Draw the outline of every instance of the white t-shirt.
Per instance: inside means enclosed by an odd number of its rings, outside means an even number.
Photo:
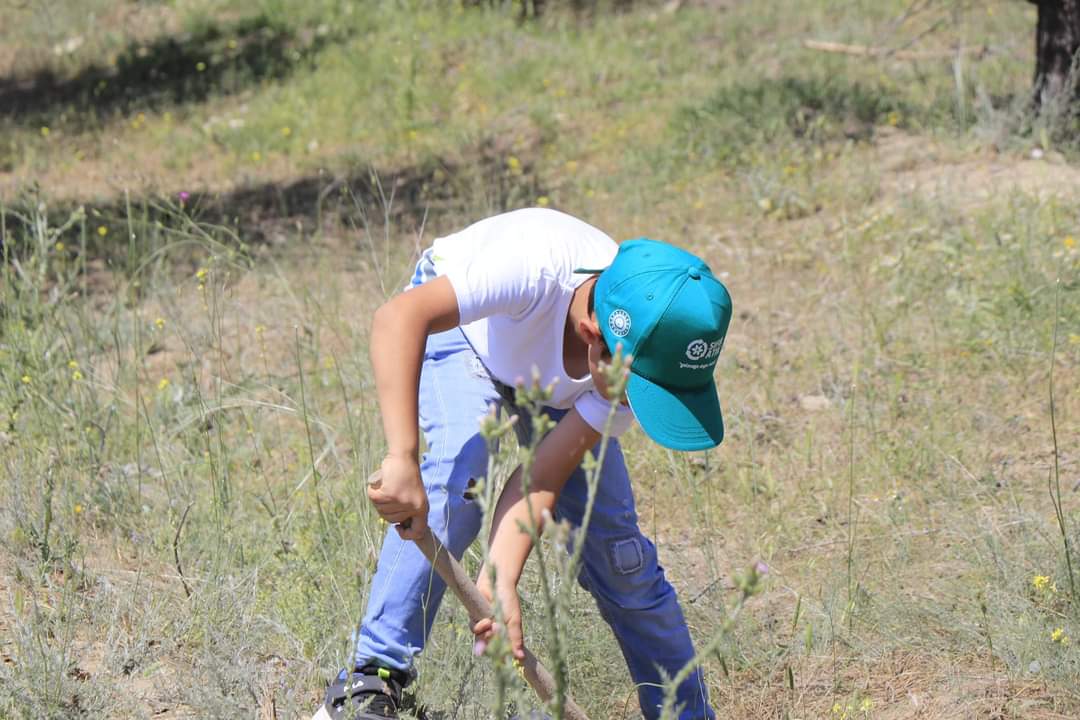
[[[563,363],[564,328],[573,293],[590,275],[572,272],[578,268],[600,269],[609,266],[617,253],[617,244],[603,232],[569,215],[552,210],[532,208],[497,215],[478,222],[457,233],[436,239],[431,249],[436,274],[447,276],[458,300],[461,325],[466,338],[494,378],[513,387],[518,381],[531,382],[533,367],[538,369],[542,386],[555,381],[550,406],[561,409],[574,407],[589,425],[602,433],[611,405],[595,389],[591,376],[576,378],[568,376]],[[634,416],[628,407],[620,406],[612,423],[611,434],[616,437],[629,427]]]

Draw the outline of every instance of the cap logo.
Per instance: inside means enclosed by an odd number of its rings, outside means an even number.
[[[692,361],[696,361],[706,356],[709,350],[709,345],[702,339],[695,339],[688,344],[686,351],[686,357]]]
[[[611,332],[617,337],[626,337],[630,330],[631,324],[631,317],[624,309],[616,309],[608,316],[608,325]]]
[[[708,343],[703,339],[695,339],[689,343],[685,352],[686,357],[692,362],[679,362],[680,369],[704,369],[715,365],[724,343],[725,337]]]

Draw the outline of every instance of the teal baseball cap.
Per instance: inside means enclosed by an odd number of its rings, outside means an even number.
[[[634,356],[627,390],[629,404],[644,432],[659,444],[675,450],[701,450],[719,445],[725,432],[713,373],[727,333],[733,306],[728,291],[699,257],[672,245],[644,237],[622,242],[611,265],[600,273],[595,286],[594,307],[604,340],[612,351],[621,343],[623,353]]]

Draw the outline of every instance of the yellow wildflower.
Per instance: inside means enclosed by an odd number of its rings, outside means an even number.
[[[1056,584],[1052,582],[1052,578],[1049,576],[1036,575],[1032,580],[1033,587],[1038,591],[1051,593],[1056,592]]]
[[[97,234],[102,237],[105,237],[108,233],[108,227],[102,225],[97,228]]]
[[[281,133],[283,137],[289,137],[292,133],[292,131],[290,127],[286,126],[281,128]]]
[[[50,133],[50,128],[47,126],[42,126],[40,129],[40,133],[42,137],[48,137]]]
[[[257,335],[262,335],[265,331],[265,326],[261,324],[259,324],[255,326],[255,331]]]
[[[72,374],[72,380],[77,382],[83,379],[83,375],[79,370],[75,370]]]
[[[205,62],[199,61],[196,65],[196,70],[201,73],[205,71],[207,66]]]
[[[872,709],[874,705],[873,701],[869,698],[865,698],[860,702],[859,710],[864,713],[868,712]]]
[[[65,244],[61,241],[57,241],[55,244],[55,248],[57,252],[63,252],[65,249]]]
[[[159,381],[158,386],[158,390],[165,390],[169,386],[170,382],[168,378],[163,377]]]
[[[539,196],[536,201],[537,205],[541,207],[547,207],[550,203],[550,199],[546,196]]]
[[[69,368],[74,370],[79,368],[79,366],[76,360],[72,359],[73,360],[69,360],[68,364],[67,364]]]
[[[900,123],[901,117],[897,111],[893,111],[888,114],[887,119],[887,123],[891,126],[895,127]]]
[[[200,283],[205,281],[208,271],[206,268],[200,268],[196,273],[196,278]]]
[[[512,172],[521,170],[521,164],[519,159],[515,156],[512,155],[507,158],[507,166]]]
[[[1070,236],[1066,236],[1063,240],[1063,244],[1066,249],[1071,250],[1076,247],[1076,241],[1074,237]]]
[[[158,317],[154,320],[154,324],[158,330],[163,329],[165,325],[165,321],[162,317]]]
[[[28,375],[24,374],[21,378],[22,383],[27,385],[31,383],[31,377]]]
[[[74,509],[75,514],[81,514],[83,511],[83,506],[80,504],[76,503],[73,509]]]

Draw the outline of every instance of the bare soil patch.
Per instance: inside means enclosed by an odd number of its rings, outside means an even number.
[[[900,197],[916,194],[933,199],[947,199],[969,208],[1001,200],[1013,192],[1021,192],[1044,198],[1074,198],[1080,191],[1080,168],[1069,165],[1060,153],[1036,151],[1027,157],[999,153],[990,149],[969,153],[951,149],[927,136],[909,134],[889,128],[879,130],[874,147],[875,159],[881,169],[886,197]]]

